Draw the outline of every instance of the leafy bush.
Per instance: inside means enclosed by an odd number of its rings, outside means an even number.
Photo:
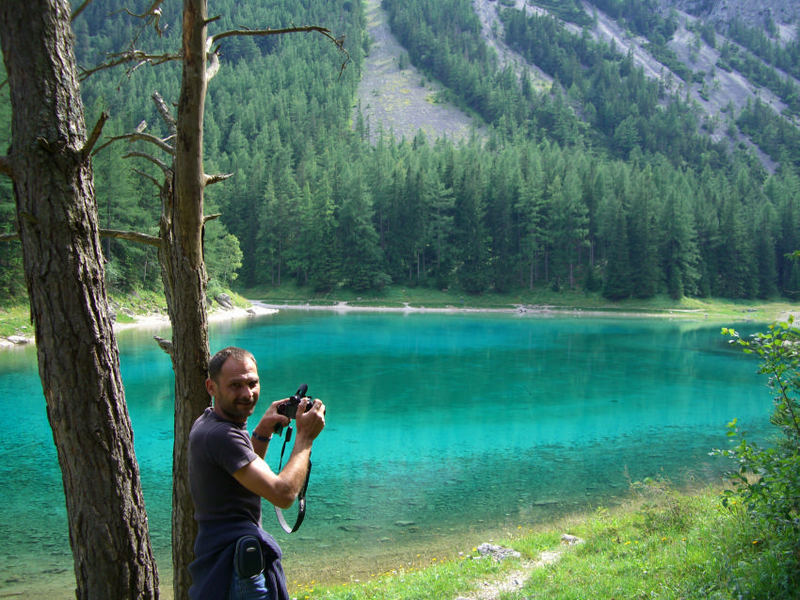
[[[754,524],[764,533],[764,540],[754,540],[752,544],[764,546],[764,550],[753,557],[753,561],[762,563],[761,573],[765,572],[763,562],[770,563],[768,583],[751,581],[763,590],[768,589],[770,598],[793,597],[800,585],[800,332],[788,321],[771,325],[768,332],[755,334],[745,341],[734,329],[723,328],[723,334],[731,336],[731,343],[741,346],[746,353],[758,355],[762,361],[759,372],[769,376],[769,385],[773,393],[774,410],[770,420],[780,432],[772,446],[764,447],[747,439],[746,432],[740,431],[736,419],[729,424],[728,436],[738,441],[733,448],[714,452],[733,459],[738,463],[738,468],[730,475],[735,488],[726,492],[722,503],[731,507],[741,501]]]

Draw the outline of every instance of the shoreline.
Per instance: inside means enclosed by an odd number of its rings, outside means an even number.
[[[235,307],[231,309],[219,308],[208,312],[208,324],[215,323],[278,313],[278,309],[269,307],[257,302],[252,302],[248,308]],[[171,324],[168,316],[161,313],[150,313],[143,315],[134,315],[133,321],[117,322],[113,324],[114,334],[131,329],[144,330],[169,328]],[[14,335],[7,337],[0,337],[0,350],[31,347],[35,345],[35,339],[31,336]]]
[[[645,312],[574,308],[557,307],[553,305],[527,304],[515,304],[511,306],[490,308],[484,307],[455,306],[435,307],[413,306],[405,301],[402,306],[378,306],[351,304],[346,301],[340,301],[334,304],[276,304],[250,300],[255,304],[265,309],[285,310],[326,311],[346,313],[351,312],[412,313],[437,313],[441,314],[490,313],[530,315],[535,316],[576,316],[581,317],[616,316],[628,318],[663,318],[686,317],[709,318],[708,314],[698,309],[672,309],[668,313],[651,311]]]
[[[568,316],[573,317],[606,317],[660,319],[695,319],[705,321],[726,321],[753,320],[745,315],[737,319],[727,315],[714,315],[700,309],[670,309],[666,311],[642,311],[572,308],[538,304],[516,304],[512,306],[491,308],[447,305],[443,307],[412,306],[408,301],[401,306],[377,306],[354,304],[342,300],[332,304],[290,303],[272,303],[249,299],[249,307],[216,308],[208,312],[208,324],[274,314],[282,310],[315,311],[327,311],[340,313],[361,312],[419,314],[433,313],[442,314],[512,314],[543,317]],[[134,315],[132,321],[113,323],[114,333],[132,329],[143,330],[168,328],[171,324],[168,316],[162,313],[150,313],[143,315]],[[0,350],[22,348],[35,345],[34,336],[13,335],[0,338]],[[783,321],[791,317],[798,321],[800,313],[792,311],[779,314],[776,320]]]

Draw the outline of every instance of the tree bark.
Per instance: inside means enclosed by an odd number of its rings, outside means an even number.
[[[207,278],[204,264],[202,243],[205,176],[203,169],[202,135],[206,87],[206,38],[207,6],[205,0],[185,0],[183,8],[183,30],[182,39],[183,73],[178,109],[173,181],[164,186],[163,211],[161,226],[162,249],[160,254],[163,278],[173,336],[172,362],[175,375],[175,420],[174,424],[172,526],[173,591],[175,600],[187,598],[191,580],[186,566],[194,559],[193,546],[197,529],[188,480],[188,435],[193,422],[209,404],[209,396],[205,387],[209,354],[208,325],[206,307]]]
[[[158,578],[150,541],[132,435],[119,368],[119,355],[108,310],[91,166],[85,151],[86,131],[73,50],[68,0],[31,0],[27,3],[0,1],[0,38],[9,82],[12,111],[12,141],[8,157],[17,205],[17,216],[32,318],[35,325],[39,371],[62,474],[77,587],[78,599],[138,599],[158,597]]]

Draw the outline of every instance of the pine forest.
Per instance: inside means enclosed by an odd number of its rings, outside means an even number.
[[[233,176],[207,189],[206,213],[221,215],[205,224],[204,244],[210,290],[296,284],[320,293],[342,287],[365,292],[392,284],[458,290],[471,294],[541,288],[596,292],[611,300],[654,297],[795,298],[800,290],[800,265],[792,258],[800,246],[800,35],[781,41],[774,22],[691,20],[695,44],[718,52],[714,74],[738,73],[781,101],[782,111],[758,97],[737,109],[723,106],[724,119],[708,119],[685,90],[692,82],[700,94],[713,94],[709,80],[673,48],[680,17],[656,0],[591,0],[587,2],[488,2],[497,16],[493,34],[541,75],[538,79],[502,60],[486,36],[471,0],[383,0],[380,6],[405,53],[398,57],[441,86],[435,101],[455,106],[473,119],[471,134],[459,139],[422,134],[399,135],[364,117],[357,91],[373,42],[368,32],[364,0],[219,0],[209,3],[210,32],[320,25],[344,40],[344,51],[317,33],[229,37],[220,42],[221,68],[209,85],[204,130],[205,170]],[[151,60],[110,67],[113,57],[131,47],[164,57],[180,48],[180,4],[164,1],[158,22],[139,20],[153,2],[112,0],[92,3],[72,22],[89,128],[104,110],[111,114],[103,139],[139,130],[163,138],[169,133],[151,97],[156,92],[170,104],[177,102],[180,78],[178,62]],[[135,142],[105,144],[93,159],[98,211],[102,228],[157,233],[160,210],[155,167]],[[161,288],[156,251],[121,239],[103,239],[108,285],[122,292]],[[668,78],[649,77],[630,51],[589,33],[599,14],[623,25],[669,73]],[[0,243],[0,298],[11,299],[25,296],[19,245]],[[0,230],[13,232],[14,204],[12,184],[0,178]],[[0,141],[8,146],[10,115],[7,89],[0,87]]]

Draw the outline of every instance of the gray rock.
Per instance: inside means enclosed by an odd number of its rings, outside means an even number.
[[[569,534],[564,533],[561,537],[561,543],[570,546],[584,543],[584,540],[576,536]]]
[[[497,545],[486,543],[484,543],[477,547],[477,550],[481,557],[490,557],[498,562],[510,558],[518,558],[522,556],[518,551]]]
[[[214,299],[220,304],[220,306],[227,310],[232,310],[234,307],[232,302],[230,296],[224,293],[219,293],[221,294],[216,295]]]

